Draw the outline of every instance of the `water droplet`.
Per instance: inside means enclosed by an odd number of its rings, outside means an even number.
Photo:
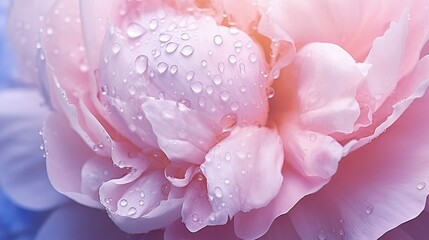
[[[168,68],[168,66],[165,62],[161,62],[157,65],[157,69],[160,74],[164,73]]]
[[[223,78],[222,75],[218,74],[216,74],[213,78],[212,80],[215,85],[219,85],[223,82]]]
[[[193,47],[189,45],[185,45],[181,50],[181,54],[186,57],[190,56],[192,55],[194,51]]]
[[[194,78],[194,74],[196,74],[192,71],[188,72],[186,75],[186,79],[189,81],[193,79]]]
[[[208,66],[207,65],[207,61],[206,60],[202,60],[201,62],[201,66],[204,67]]]
[[[147,70],[148,64],[148,60],[147,56],[143,55],[139,55],[135,60],[135,69],[138,74],[142,74]]]
[[[245,75],[245,65],[242,63],[240,63],[239,67],[241,76],[244,77]]]
[[[120,206],[124,207],[128,205],[128,201],[126,199],[122,199],[121,201],[120,199]]]
[[[257,61],[257,57],[255,53],[251,53],[248,58],[251,63],[255,63]]]
[[[197,176],[197,180],[200,181],[202,181],[204,178],[202,174],[198,174]]]
[[[195,82],[191,84],[191,88],[193,92],[197,94],[201,92],[203,89],[203,84],[200,82]]]
[[[224,183],[228,185],[228,183],[229,185],[231,181],[227,178],[225,180],[224,178]]]
[[[142,191],[141,190],[140,194],[139,194],[141,198],[144,198],[145,197],[145,193]]]
[[[137,213],[137,212],[136,208],[132,207],[130,209],[129,207],[128,214],[130,216],[131,216]]]
[[[134,85],[130,85],[128,88],[128,93],[129,91],[130,95],[135,95],[136,94],[136,90],[137,90],[135,86]]]
[[[143,206],[145,202],[142,200],[140,200],[139,203],[140,206]]]
[[[109,93],[109,89],[107,85],[103,85],[102,87],[101,85],[101,94],[105,96]]]
[[[115,55],[119,53],[121,48],[121,45],[118,43],[114,43],[112,46],[112,53]]]
[[[157,50],[153,50],[152,53],[152,55],[155,57],[153,58],[157,58],[161,55],[161,51]]]
[[[223,62],[219,62],[218,65],[219,72],[223,73],[225,68],[225,66]]]
[[[280,69],[274,69],[272,73],[272,76],[274,80],[278,79],[280,76]]]
[[[220,94],[220,99],[225,102],[226,101],[228,101],[230,97],[230,96],[229,92],[225,91],[222,91]]]
[[[171,35],[167,34],[160,34],[159,37],[159,41],[161,42],[165,42],[163,43],[170,41],[172,37]]]
[[[235,55],[231,55],[228,57],[228,61],[232,64],[235,64],[237,61],[237,59]]]
[[[217,45],[221,45],[223,43],[223,39],[222,36],[218,35],[215,35],[213,39],[214,43]]]
[[[176,102],[176,106],[180,109],[178,110],[184,111],[188,109],[189,108],[191,108],[191,103],[189,99],[183,98],[185,99],[181,99]]]
[[[234,127],[237,123],[237,115],[235,113],[231,113],[223,116],[220,121],[220,124],[223,129],[230,129]]]
[[[51,28],[47,28],[46,31],[47,36],[48,35],[52,35],[53,33],[53,29]]]
[[[230,152],[226,152],[225,155],[225,159],[227,162],[231,161],[231,156]]]
[[[158,25],[158,23],[157,19],[152,19],[149,23],[149,29],[153,31],[157,29]]]
[[[327,233],[322,229],[322,231],[321,229],[317,235],[318,240],[326,240],[328,237]]]
[[[182,33],[181,35],[181,39],[186,41],[187,40],[191,39],[190,38],[189,34],[185,33]]]
[[[162,185],[161,190],[162,194],[167,195],[169,194],[171,187],[171,185],[166,183]]]
[[[315,142],[317,138],[316,134],[312,133],[310,135],[310,141]]]
[[[178,44],[174,42],[171,42],[167,44],[165,49],[166,53],[170,54],[176,51],[178,47]]]
[[[209,220],[213,222],[216,220],[216,217],[214,213],[211,213],[209,217]]]
[[[417,185],[417,189],[419,190],[423,190],[426,186],[426,183],[425,182],[421,182]]]
[[[266,94],[269,99],[273,98],[275,95],[275,90],[271,87],[267,87],[266,90]]]
[[[132,38],[136,38],[140,37],[146,33],[146,30],[139,24],[134,22],[129,24],[126,30],[128,37]]]
[[[216,197],[218,198],[222,198],[223,197],[223,193],[221,189],[222,188],[216,187],[215,186],[214,192]]]
[[[230,106],[231,110],[233,111],[237,111],[239,108],[239,103],[237,102],[232,102]]]
[[[229,28],[229,33],[233,35],[236,35],[238,32],[239,34],[239,32],[238,28],[234,27],[230,27],[232,28]]]
[[[200,217],[196,214],[193,214],[192,217],[192,221],[197,222],[199,218]]]
[[[365,213],[368,215],[372,214],[374,209],[374,206],[372,205],[368,205],[365,210]]]

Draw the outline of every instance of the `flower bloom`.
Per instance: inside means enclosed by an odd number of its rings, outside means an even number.
[[[44,126],[48,176],[55,189],[83,205],[107,210],[115,224],[128,233],[142,233],[165,228],[165,239],[200,237],[219,227],[245,240],[264,236],[272,224],[294,225],[289,234],[305,239],[320,238],[374,239],[399,224],[416,216],[423,209],[428,190],[427,157],[421,143],[414,142],[405,149],[384,150],[376,158],[382,140],[391,147],[410,137],[423,138],[411,125],[416,113],[411,111],[401,123],[409,130],[408,137],[400,133],[400,128],[390,128],[414,100],[424,95],[429,79],[428,58],[421,52],[427,40],[429,26],[428,1],[352,1],[311,3],[307,1],[166,1],[88,1],[58,0],[54,1],[16,1],[11,18],[12,37],[24,42],[23,59],[39,59],[24,65],[23,71],[33,77],[35,68],[53,110]],[[23,4],[37,4],[37,9],[22,8]],[[397,202],[404,203],[398,212]],[[387,130],[379,139],[373,140]]]

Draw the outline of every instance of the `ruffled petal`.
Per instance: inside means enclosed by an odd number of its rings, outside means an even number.
[[[356,99],[356,94],[359,86],[363,79],[367,67],[360,64],[356,64],[353,58],[339,46],[327,43],[313,43],[303,47],[298,53],[296,58],[293,63],[297,72],[297,94],[299,106],[301,112],[299,117],[304,128],[313,131],[325,134],[329,134],[337,132],[348,133],[353,132],[355,123],[360,113],[359,105]],[[280,99],[276,104],[283,104]],[[276,89],[280,91],[283,89]]]
[[[180,217],[180,211],[183,200],[170,198],[171,185],[165,177],[163,172],[159,170],[148,170],[142,173],[142,170],[132,170],[129,174],[119,179],[110,180],[103,185],[100,190],[100,197],[103,203],[111,214],[113,221],[123,230],[129,233],[146,233],[153,230],[166,227]]]
[[[145,115],[151,124],[154,132],[158,140],[159,147],[165,152],[170,161],[182,161],[191,163],[200,164],[204,161],[204,157],[206,153],[216,142],[216,137],[222,131],[213,120],[198,111],[188,108],[184,105],[180,106],[174,101],[148,99],[142,106]]]
[[[129,20],[121,26],[112,26],[112,31],[107,33],[102,47],[104,54],[100,63],[100,89],[105,89],[99,96],[110,112],[109,120],[116,129],[124,129],[123,133],[138,146],[144,147],[148,145],[154,147],[152,130],[141,107],[148,97],[160,100],[170,100],[207,115],[222,128],[231,128],[235,126],[252,125],[256,123],[265,124],[268,110],[268,104],[266,90],[270,82],[260,73],[265,71],[266,65],[262,51],[254,41],[245,33],[239,30],[217,25],[211,17],[197,17],[190,15],[182,15],[169,8],[164,8],[165,15],[160,17],[157,12],[151,12],[139,18]],[[228,115],[233,116],[234,121],[226,121],[226,127],[222,119]]]
[[[58,114],[51,114],[47,120],[43,128],[44,134],[46,154],[46,162],[49,179],[56,190],[65,195],[82,204],[93,207],[100,208],[102,207],[98,198],[94,198],[82,193],[82,169],[86,162],[96,156],[91,149],[87,147],[80,137],[68,126],[68,121],[62,116]],[[63,144],[65,140],[67,144]]]
[[[303,199],[288,213],[297,231],[302,239],[312,239],[323,231],[328,239],[344,236],[348,239],[376,239],[389,230],[408,220],[417,216],[424,208],[429,189],[426,185],[429,181],[429,166],[427,145],[428,135],[427,135],[429,116],[424,110],[429,101],[429,94],[422,99],[417,100],[401,118],[384,134],[369,144],[352,153],[342,161],[337,173],[323,189],[314,194]]]
[[[280,189],[283,179],[281,171],[283,164],[283,150],[282,143],[276,131],[266,128],[249,127],[245,128],[239,128],[231,133],[232,134],[209,151],[204,162],[201,166],[203,173],[207,179],[207,189],[211,205],[218,218],[222,218],[225,223],[229,216],[233,217],[237,212],[242,211],[247,212],[253,209],[261,208],[267,206],[270,202],[276,196]]]
[[[44,210],[52,208],[64,203],[66,199],[54,190],[47,176],[43,154],[43,143],[42,138],[38,133],[42,126],[42,122],[48,114],[48,110],[43,105],[43,100],[37,91],[28,89],[10,89],[0,92],[0,125],[2,126],[0,132],[0,140],[2,148],[2,153],[0,159],[0,167],[3,171],[0,175],[0,182],[6,193],[18,204],[26,208],[37,210]]]
[[[189,240],[197,240],[201,239],[208,240],[215,240],[219,239],[230,240],[239,240],[239,238],[235,236],[232,221],[229,221],[227,224],[219,226],[206,227],[201,230],[197,232],[193,233],[188,230],[182,222],[176,221],[176,222],[167,227],[165,231],[164,238],[166,240],[186,239]]]

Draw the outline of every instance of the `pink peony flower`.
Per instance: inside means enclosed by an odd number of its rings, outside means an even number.
[[[413,100],[424,96],[429,78],[429,61],[422,50],[427,40],[429,26],[428,1],[344,1],[340,2],[278,1],[107,1],[23,1],[15,0],[11,17],[12,37],[20,48],[24,60],[32,59],[22,71],[30,76],[37,74],[53,109],[45,124],[44,131],[48,176],[56,190],[83,205],[107,210],[115,224],[128,233],[144,233],[158,229],[165,229],[164,239],[209,238],[223,232],[227,238],[277,238],[276,230],[291,238],[311,239],[320,238],[375,239],[402,223],[417,216],[423,210],[428,190],[425,186],[429,179],[425,135],[424,98],[401,117]],[[37,8],[22,7],[33,3]]]

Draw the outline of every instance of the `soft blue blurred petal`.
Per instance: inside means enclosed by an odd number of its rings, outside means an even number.
[[[0,0],[0,89],[10,86],[14,77],[15,65],[15,61],[12,52],[11,46],[8,44],[6,31],[7,23],[7,19],[10,2],[9,0]]]
[[[0,240],[29,240],[34,238],[39,228],[44,221],[48,215],[48,211],[41,211],[39,212],[26,210],[19,207],[12,202],[10,200],[3,192],[0,187]]]

